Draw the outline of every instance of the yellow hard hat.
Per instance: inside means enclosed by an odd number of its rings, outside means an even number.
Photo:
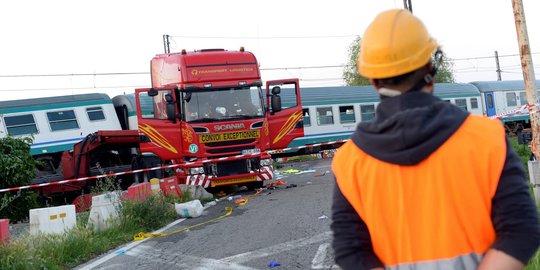
[[[379,79],[399,76],[415,70],[427,64],[433,52],[437,49],[438,45],[436,41],[431,37],[423,23],[409,11],[401,9],[392,9],[380,13],[368,27],[362,38],[360,52],[357,59],[357,67],[361,76],[368,78]]]

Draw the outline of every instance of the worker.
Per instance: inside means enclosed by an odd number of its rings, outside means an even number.
[[[503,270],[522,269],[538,248],[540,241],[540,229],[537,210],[531,196],[521,160],[512,149],[500,121],[474,115],[433,96],[435,68],[431,61],[433,56],[440,57],[437,43],[429,34],[423,23],[408,11],[396,9],[381,12],[368,27],[361,41],[357,64],[360,75],[369,79],[381,98],[374,120],[360,123],[349,141],[338,150],[332,165],[337,185],[334,192],[332,214],[333,247],[337,264],[343,269],[475,269]]]

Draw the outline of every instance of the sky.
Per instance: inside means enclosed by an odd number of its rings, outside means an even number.
[[[72,0],[20,0],[16,1],[0,1],[0,100],[9,100],[88,93],[106,93],[111,97],[125,93],[133,93],[135,88],[150,87],[149,63],[153,56],[164,52],[163,35],[170,35],[170,52],[218,48],[237,51],[241,46],[254,53],[259,62],[263,81],[277,79],[299,78],[301,87],[330,86],[344,85],[342,78],[343,66],[348,62],[348,48],[357,36],[361,36],[369,24],[378,13],[388,9],[403,8],[403,0],[198,0],[194,1],[168,0],[141,1],[101,0],[86,1]],[[497,80],[494,52],[498,51],[503,80],[522,80],[522,75],[516,31],[511,0],[412,0],[413,13],[423,21],[431,35],[439,42],[448,57],[454,60],[454,73],[457,82]],[[540,78],[540,0],[523,0],[530,44],[537,79]]]

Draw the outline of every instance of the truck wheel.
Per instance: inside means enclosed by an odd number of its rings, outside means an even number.
[[[250,191],[253,190],[262,188],[264,186],[264,182],[262,181],[258,181],[254,182],[251,182],[246,184],[246,186]]]

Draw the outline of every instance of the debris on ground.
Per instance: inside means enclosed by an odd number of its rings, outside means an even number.
[[[204,208],[199,200],[194,200],[184,203],[175,203],[175,209],[177,214],[181,217],[188,218],[197,217],[201,215],[204,209]]]
[[[270,183],[265,186],[266,188],[270,189],[271,187],[275,187],[281,185],[286,185],[289,183],[285,181],[277,180],[279,181],[275,181]]]
[[[282,265],[278,262],[276,261],[275,261],[271,261],[268,263],[268,267],[272,268],[277,267]]]
[[[288,188],[293,188],[298,186],[295,184],[291,184],[285,187]]]
[[[316,172],[315,170],[311,169],[307,170],[301,171],[294,173],[297,175],[307,173],[311,173]]]
[[[288,174],[292,174],[300,172],[300,170],[294,169],[289,169],[281,172]]]
[[[328,216],[324,215],[323,215],[318,218],[319,220],[328,219]]]
[[[329,174],[329,171],[325,171],[325,172],[318,173],[313,176],[318,177],[325,176],[328,172]]]
[[[309,181],[307,182],[305,183],[307,184],[311,184],[313,183]]]

